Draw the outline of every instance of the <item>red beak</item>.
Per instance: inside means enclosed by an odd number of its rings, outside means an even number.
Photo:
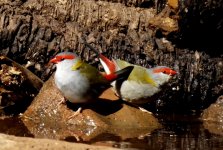
[[[178,73],[174,70],[170,70],[169,73],[171,76],[176,75]]]

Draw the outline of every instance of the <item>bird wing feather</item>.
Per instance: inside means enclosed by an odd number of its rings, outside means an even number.
[[[134,68],[129,76],[128,80],[131,80],[139,83],[146,84],[150,84],[156,87],[157,87],[157,84],[153,78],[148,74],[147,69],[147,68],[142,67],[138,65],[134,65],[125,61],[118,59],[116,60],[115,61],[116,65],[121,69],[122,69],[128,66],[134,66]]]
[[[90,82],[90,84],[107,84],[107,81],[106,80],[98,70],[94,67],[86,63],[81,60],[79,60],[72,66],[72,70],[80,70],[81,74],[87,78]]]

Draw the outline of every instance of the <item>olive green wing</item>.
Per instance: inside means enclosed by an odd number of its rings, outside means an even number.
[[[134,65],[122,60],[118,59],[117,60],[113,60],[118,68],[121,69],[122,69],[128,66],[134,66]]]
[[[80,59],[77,63],[76,61],[76,64],[72,66],[72,70],[79,70],[83,76],[84,76],[89,80],[91,84],[107,84],[108,82],[96,68],[86,63],[81,60]]]
[[[122,69],[128,66],[134,66],[134,68],[128,78],[129,81],[133,81],[144,84],[150,84],[154,86],[157,86],[156,82],[152,79],[152,77],[148,74],[147,69],[147,68],[137,65],[134,65],[125,61],[118,59],[116,60],[115,61],[116,65],[121,69]]]

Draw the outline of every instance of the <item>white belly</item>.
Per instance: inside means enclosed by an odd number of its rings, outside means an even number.
[[[72,73],[65,72],[62,71],[58,73],[57,71],[55,74],[55,82],[57,86],[62,93],[66,99],[73,103],[83,103],[89,100],[89,98],[87,95],[87,93],[90,88],[89,82],[88,82],[87,78],[81,75],[80,75],[79,71],[72,71]]]
[[[154,95],[155,94],[160,91],[160,89],[152,85],[148,84],[144,84],[133,81],[124,81],[119,89],[118,88],[115,84],[117,83],[115,82],[113,82],[112,85],[113,86],[115,91],[123,100],[134,103],[139,103],[146,102],[150,101],[150,97]]]

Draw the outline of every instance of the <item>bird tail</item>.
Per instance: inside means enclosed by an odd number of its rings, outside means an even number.
[[[97,57],[99,57],[100,62],[102,65],[106,73],[107,74],[111,74],[115,72],[116,70],[116,66],[115,62],[109,59],[103,55],[97,50],[84,40],[83,39],[83,43],[97,55]]]
[[[117,80],[126,80],[134,68],[134,66],[130,66],[126,67],[122,69],[112,73],[102,75],[107,79],[107,80],[111,82]]]

